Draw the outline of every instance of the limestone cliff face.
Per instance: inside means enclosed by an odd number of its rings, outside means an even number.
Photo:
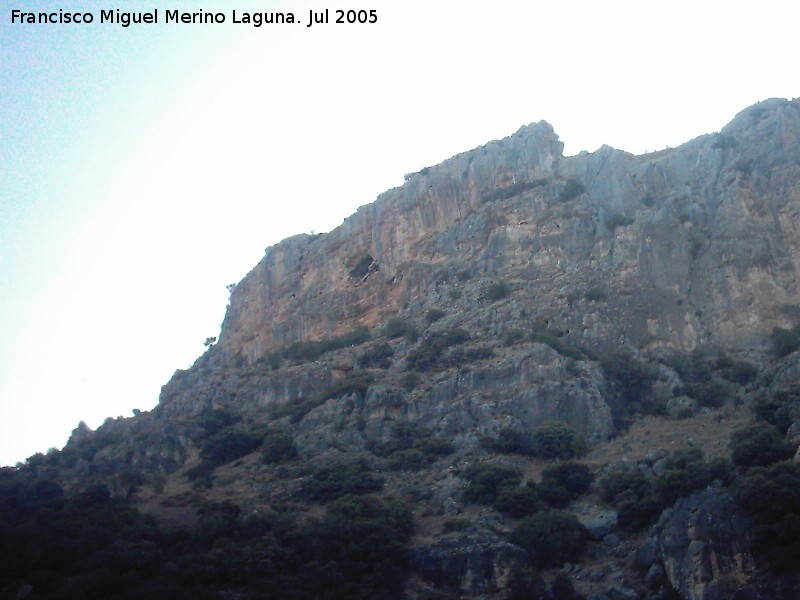
[[[785,326],[800,317],[797,274],[800,267],[800,101],[768,100],[742,112],[718,134],[703,136],[677,148],[637,157],[608,147],[571,157],[562,157],[562,145],[549,124],[542,122],[525,127],[507,139],[493,142],[407,177],[406,184],[383,194],[328,234],[296,236],[268,249],[263,259],[233,291],[219,342],[229,355],[243,354],[250,362],[287,343],[343,332],[358,324],[374,325],[409,305],[425,309],[433,293],[464,270],[477,277],[510,281],[516,293],[536,299],[538,317],[563,327],[575,341],[634,345],[648,350],[663,345],[689,349],[708,341],[741,348],[757,346],[775,325]]]

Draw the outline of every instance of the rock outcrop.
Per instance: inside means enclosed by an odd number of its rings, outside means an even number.
[[[755,581],[756,566],[752,555],[753,525],[738,506],[729,492],[713,486],[678,501],[672,509],[665,511],[655,528],[658,549],[665,572],[671,584],[684,600],[725,600],[737,598],[770,598],[769,594],[757,588]]]
[[[326,235],[292,237],[268,249],[263,260],[234,288],[219,343],[229,355],[241,355],[251,362],[283,345],[350,330],[357,324],[376,325],[405,307],[423,310],[456,285],[457,275],[463,271],[477,279],[504,278],[517,294],[534,301],[537,317],[555,324],[576,341],[651,349],[662,345],[687,349],[711,342],[748,349],[758,347],[772,327],[789,325],[800,319],[797,275],[800,263],[800,101],[768,100],[745,110],[718,134],[703,136],[674,149],[637,157],[605,146],[596,152],[564,158],[558,137],[546,122],[529,125],[510,136],[408,176],[405,184],[380,196]],[[460,304],[468,311],[480,298],[478,281],[464,287]],[[483,316],[500,322],[515,318],[513,313]]]

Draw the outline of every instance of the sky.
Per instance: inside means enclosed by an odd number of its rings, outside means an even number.
[[[545,2],[444,0],[366,0],[353,4],[315,0],[215,0],[199,1],[1,0],[0,5],[0,355],[0,465],[12,465],[37,452],[63,446],[81,419],[94,429],[105,419],[155,407],[160,389],[177,368],[187,368],[204,351],[203,340],[218,335],[228,296],[226,285],[237,282],[262,258],[265,248],[293,234],[330,231],[357,208],[403,182],[403,175],[516,131],[521,125],[545,119],[555,127],[569,155],[607,145],[638,154],[674,146],[724,126],[739,111],[766,97],[798,97],[796,27],[800,11],[795,2],[576,1]],[[13,10],[91,12],[95,21],[88,25],[11,23]],[[338,9],[376,10],[377,23],[307,25],[310,12],[328,10],[332,22]],[[101,9],[139,12],[158,9],[160,23],[125,26],[99,22]],[[234,12],[292,12],[299,23],[260,26],[232,22]],[[225,24],[165,24],[165,10],[222,12]]]

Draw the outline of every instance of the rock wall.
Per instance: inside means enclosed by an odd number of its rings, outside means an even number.
[[[268,249],[262,261],[234,288],[219,343],[230,356],[241,354],[250,362],[287,343],[345,332],[358,324],[375,325],[408,305],[428,303],[435,288],[465,269],[477,276],[506,280],[536,303],[538,317],[558,324],[582,341],[623,343],[647,349],[668,345],[688,349],[710,342],[756,349],[774,325],[786,326],[800,319],[797,272],[800,267],[800,101],[768,100],[745,110],[718,134],[703,136],[674,149],[637,157],[605,146],[596,152],[565,158],[558,137],[546,122],[529,125],[510,136],[408,176],[405,185],[382,194],[328,234],[296,236]],[[603,302],[575,300],[588,291],[600,296]]]

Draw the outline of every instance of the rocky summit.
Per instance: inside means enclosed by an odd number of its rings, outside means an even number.
[[[794,460],[800,436],[800,101],[772,99],[745,109],[723,129],[675,148],[638,156],[608,147],[566,158],[554,128],[544,121],[413,174],[326,234],[294,236],[272,247],[232,292],[218,343],[164,386],[155,410],[109,421],[95,431],[79,425],[64,450],[34,456],[0,477],[0,598],[413,598],[768,599],[800,596],[800,468]]]

